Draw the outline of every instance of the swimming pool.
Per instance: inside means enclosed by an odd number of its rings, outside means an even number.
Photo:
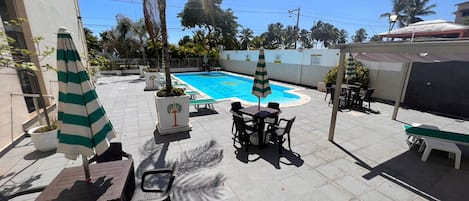
[[[217,100],[236,98],[246,102],[257,103],[258,99],[257,97],[251,94],[253,83],[252,78],[243,77],[221,72],[202,72],[200,73],[186,73],[174,74],[175,77],[190,85],[200,91]],[[265,98],[261,98],[261,103],[265,104],[271,101],[280,103],[281,104],[290,104],[299,101],[301,97],[288,91],[294,89],[288,87],[277,85],[270,82],[272,93]]]

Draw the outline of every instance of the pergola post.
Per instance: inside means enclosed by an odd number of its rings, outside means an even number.
[[[407,65],[403,65],[403,67],[401,77],[401,82],[398,89],[398,92],[396,96],[394,107],[392,118],[392,120],[396,120],[398,111],[403,94],[405,85],[407,81],[408,77],[409,70],[411,67],[413,63],[414,62],[409,62]]]
[[[331,118],[328,141],[333,141],[337,116],[338,109],[339,105],[339,101],[341,89],[342,80],[344,76],[344,69],[346,52],[342,49],[340,51],[339,64],[337,74],[336,83],[336,87],[334,91],[333,108]]]

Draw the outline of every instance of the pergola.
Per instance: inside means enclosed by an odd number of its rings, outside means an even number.
[[[381,42],[373,43],[362,43],[340,44],[333,47],[340,50],[339,66],[337,76],[339,78],[344,77],[344,73],[345,57],[347,53],[351,53],[356,59],[361,60],[396,63],[408,63],[401,69],[401,74],[402,74],[398,92],[395,99],[395,103],[392,118],[394,120],[396,119],[399,106],[402,99],[402,95],[409,70],[412,65],[412,62],[421,62],[428,63],[452,61],[464,61],[469,62],[469,38],[465,38],[461,39],[436,40],[414,41]],[[329,133],[329,141],[333,141],[339,103],[340,90],[335,90]],[[336,79],[336,86],[341,86],[342,82],[342,79]]]

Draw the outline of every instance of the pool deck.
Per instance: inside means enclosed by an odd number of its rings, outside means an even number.
[[[99,78],[96,86],[98,95],[118,134],[115,140],[123,143],[124,150],[132,154],[135,161],[137,187],[142,173],[146,169],[166,166],[177,160],[179,167],[172,193],[172,200],[224,200],[228,201],[241,200],[245,201],[298,200],[362,200],[379,201],[394,200],[398,201],[437,200],[466,200],[469,196],[469,148],[460,146],[462,153],[461,170],[453,169],[454,162],[441,152],[432,152],[427,162],[422,162],[416,148],[409,150],[405,141],[406,137],[402,127],[406,123],[416,122],[437,125],[440,129],[469,134],[469,122],[435,115],[414,110],[400,109],[397,121],[391,120],[393,105],[373,102],[370,107],[377,113],[364,113],[346,110],[338,113],[336,132],[334,143],[327,140],[332,107],[324,100],[324,93],[311,89],[301,90],[312,99],[304,105],[282,108],[282,118],[297,117],[291,132],[293,153],[285,149],[280,158],[276,146],[269,144],[263,149],[251,147],[249,153],[232,146],[230,101],[222,101],[215,104],[216,113],[196,112],[191,106],[191,117],[192,131],[186,135],[177,135],[167,138],[155,134],[156,109],[152,91],[144,91],[145,83],[136,76],[113,76]],[[29,138],[25,138],[0,157],[0,192],[5,193],[48,184],[63,168],[81,165],[81,161],[68,161],[60,154],[53,152],[43,153],[35,151]],[[132,200],[148,200],[152,193],[146,193],[136,190]],[[16,198],[12,200],[34,200],[39,194],[35,193]]]

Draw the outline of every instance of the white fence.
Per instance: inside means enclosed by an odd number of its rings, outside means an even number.
[[[265,57],[269,78],[307,86],[317,87],[318,83],[322,81],[329,70],[339,63],[339,50],[335,49],[308,49],[306,50],[265,50]],[[376,88],[373,97],[389,100],[394,100],[400,82],[401,76],[402,63],[394,63],[372,62],[362,61],[365,67],[369,69],[369,74],[370,80],[369,87]],[[257,65],[259,50],[235,50],[231,51],[222,51],[219,62],[226,70],[246,74],[253,74]]]

